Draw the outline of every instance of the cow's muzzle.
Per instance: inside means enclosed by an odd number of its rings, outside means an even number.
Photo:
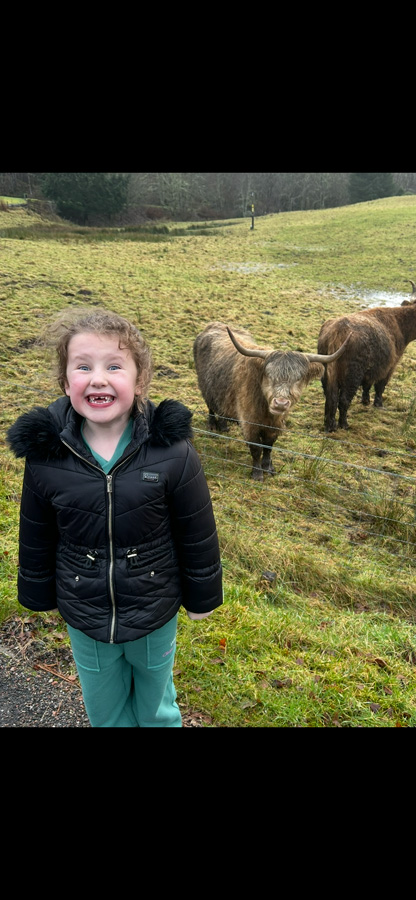
[[[272,399],[270,405],[270,409],[271,413],[282,413],[288,411],[290,407],[291,403],[289,399],[276,397]]]

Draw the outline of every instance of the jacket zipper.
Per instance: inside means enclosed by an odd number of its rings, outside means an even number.
[[[112,521],[113,509],[113,503],[112,494],[113,486],[112,484],[113,478],[112,474],[106,475],[107,483],[107,490],[109,502],[108,513],[108,526],[110,553],[109,574],[110,595],[112,607],[112,617],[110,633],[110,643],[114,643],[114,636],[116,621],[116,607],[114,585],[114,558],[113,535]]]
[[[110,558],[108,574],[109,574],[109,581],[110,595],[112,611],[109,643],[114,643],[114,638],[116,623],[116,605],[114,579],[114,551],[113,528],[112,517],[113,519],[113,477],[118,468],[120,468],[138,452],[138,448],[112,470],[111,474],[104,473],[100,466],[96,466],[79,453],[69,444],[61,438],[62,443],[76,456],[80,458],[85,463],[98,471],[106,480],[108,500],[108,533],[110,553]]]

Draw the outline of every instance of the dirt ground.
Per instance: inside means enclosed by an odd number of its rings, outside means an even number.
[[[0,727],[19,728],[90,728],[77,675],[73,675],[74,665],[71,650],[66,645],[56,649],[50,650],[44,640],[39,640],[37,636],[38,623],[35,615],[24,619],[17,617],[10,619],[0,628]],[[181,709],[184,727],[209,727],[212,723],[209,717],[195,711]]]

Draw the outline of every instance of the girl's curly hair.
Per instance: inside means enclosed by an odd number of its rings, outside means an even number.
[[[93,309],[76,307],[72,309],[67,309],[60,313],[48,328],[44,336],[45,344],[55,349],[56,376],[61,389],[65,394],[67,364],[68,358],[68,346],[72,337],[81,333],[89,332],[101,335],[113,335],[118,336],[120,349],[127,349],[131,354],[136,364],[138,375],[137,383],[140,387],[140,395],[137,399],[138,405],[142,405],[147,396],[153,373],[153,366],[151,352],[140,331],[133,324],[123,317],[106,309],[97,307]]]

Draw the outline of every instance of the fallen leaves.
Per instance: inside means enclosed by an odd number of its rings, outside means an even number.
[[[273,679],[271,682],[271,686],[277,689],[286,688],[284,687],[289,687],[293,684],[293,680],[289,677],[282,679]]]

